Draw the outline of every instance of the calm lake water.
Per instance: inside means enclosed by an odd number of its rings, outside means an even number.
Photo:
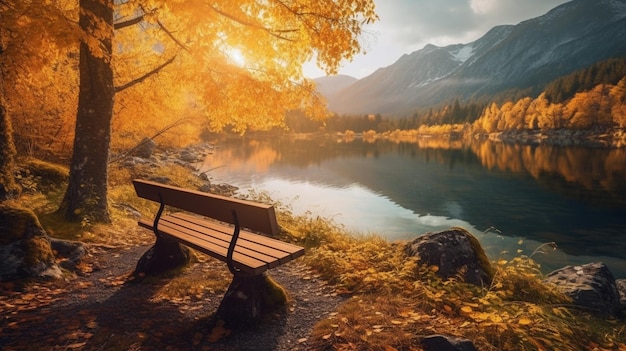
[[[360,139],[349,142],[331,139],[318,140],[230,138],[216,141],[216,148],[201,167],[214,182],[231,184],[240,187],[242,194],[251,189],[267,191],[272,198],[290,206],[296,214],[308,212],[330,218],[350,231],[378,234],[392,240],[408,240],[426,232],[443,230],[453,226],[464,227],[477,236],[491,259],[508,259],[519,254],[532,255],[546,273],[561,266],[599,261],[605,262],[617,278],[626,278],[626,150],[577,147],[511,145],[484,141],[466,145],[455,141],[425,139],[415,143],[395,143],[388,141],[365,142]],[[557,250],[541,245],[555,241]]]

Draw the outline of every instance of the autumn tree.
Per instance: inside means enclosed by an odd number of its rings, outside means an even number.
[[[611,95],[613,102],[611,110],[611,114],[613,119],[613,124],[618,127],[622,128],[626,127],[626,75],[611,89]]]
[[[0,201],[5,200],[13,194],[17,192],[18,188],[13,175],[14,169],[14,158],[16,153],[12,137],[12,132],[11,121],[8,114],[4,97],[4,74],[0,65]],[[0,36],[0,58],[3,53],[4,44],[2,41],[2,36]]]
[[[0,201],[6,200],[8,198],[12,195],[18,192],[19,188],[16,183],[14,177],[14,165],[15,149],[12,137],[12,133],[11,122],[6,109],[6,104],[3,95],[3,84],[0,79]],[[0,56],[2,51],[0,47]]]
[[[607,85],[601,84],[588,91],[578,93],[566,103],[565,108],[566,118],[568,122],[568,127],[575,129],[587,129],[593,127],[598,127],[607,128],[612,126],[613,122],[611,114],[611,99],[609,89]]]
[[[57,6],[52,6],[49,2],[42,0],[23,1],[19,0],[0,0],[0,145],[2,159],[0,163],[2,186],[6,193],[14,193],[15,187],[12,171],[16,152],[12,132],[19,101],[33,102],[17,89],[25,86],[51,61],[58,59],[62,54],[63,49],[77,39],[70,14],[64,6],[65,0],[56,1]],[[58,39],[53,41],[53,37]]]
[[[80,0],[79,27],[88,37],[80,42],[79,65],[79,93],[74,142],[68,187],[59,210],[64,212],[67,219],[73,220],[85,218],[101,222],[110,222],[108,208],[107,183],[111,120],[113,111],[113,101],[114,95],[112,57],[113,25],[113,13],[114,1],[94,0]]]

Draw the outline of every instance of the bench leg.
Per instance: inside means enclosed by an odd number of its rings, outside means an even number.
[[[169,270],[181,267],[187,265],[190,259],[190,254],[189,249],[181,245],[178,241],[162,236],[157,238],[155,245],[145,252],[138,262],[134,274],[137,275],[150,275],[159,274]]]
[[[268,275],[266,273],[258,275],[250,276],[239,274],[235,275],[215,315],[215,320],[223,322],[226,327],[232,329],[236,329],[256,324],[264,314],[286,306],[288,299],[286,291]]]

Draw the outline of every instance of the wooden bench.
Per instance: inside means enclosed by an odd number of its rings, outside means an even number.
[[[233,274],[257,275],[299,257],[304,254],[304,248],[256,233],[272,236],[280,232],[273,206],[264,204],[190,190],[149,181],[136,179],[132,182],[138,196],[159,203],[160,207],[153,221],[139,220],[139,226],[152,230],[158,238],[165,237],[173,239],[185,245],[225,262]],[[163,213],[166,206],[175,208],[186,212]]]

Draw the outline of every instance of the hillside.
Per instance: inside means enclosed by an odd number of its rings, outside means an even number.
[[[348,87],[357,81],[359,79],[346,75],[338,75],[336,76],[331,76],[323,77],[315,79],[317,85],[317,89],[319,93],[326,97],[331,96]]]

